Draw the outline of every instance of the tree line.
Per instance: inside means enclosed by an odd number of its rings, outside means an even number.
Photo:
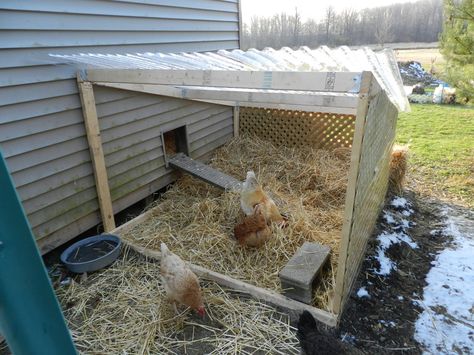
[[[360,10],[346,9],[337,13],[332,6],[326,8],[323,18],[318,21],[311,19],[303,21],[300,13],[296,7],[292,14],[283,13],[269,17],[253,17],[250,22],[243,25],[242,38],[242,45],[243,49],[253,48],[262,49],[266,47],[280,48],[284,46],[297,47],[304,45],[313,48],[322,45],[336,46],[345,45],[383,44],[401,42],[436,42],[442,29],[443,17],[443,5],[442,0],[423,0],[412,3],[405,3]]]

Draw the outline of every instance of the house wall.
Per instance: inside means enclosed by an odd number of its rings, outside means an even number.
[[[184,0],[72,1],[57,0],[35,1],[13,1],[5,0],[0,3],[0,147],[5,157],[31,226],[43,253],[70,239],[100,222],[100,217],[91,163],[75,76],[77,67],[61,64],[49,57],[47,53],[112,53],[204,51],[239,48],[239,17],[237,0]],[[165,169],[160,137],[161,130],[172,128],[176,125],[188,124],[192,157],[200,158],[232,137],[232,110],[221,106],[167,98],[112,89],[95,87],[96,100],[113,203],[114,213],[122,210],[173,180],[174,176]]]

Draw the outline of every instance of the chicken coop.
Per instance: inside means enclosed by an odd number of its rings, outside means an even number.
[[[170,115],[159,122],[159,134],[153,131],[156,154],[161,156],[162,165],[156,173],[166,177],[160,182],[164,186],[177,177],[172,174],[177,166],[170,156],[179,152],[193,162],[197,159],[206,162],[215,149],[231,140],[232,136],[253,135],[276,146],[306,147],[334,151],[345,150],[349,157],[343,213],[342,227],[337,238],[340,242],[334,288],[330,296],[330,309],[321,309],[287,298],[279,293],[202,266],[192,264],[193,270],[201,276],[294,312],[309,310],[315,317],[329,325],[337,323],[363,260],[367,243],[383,204],[388,184],[389,160],[394,139],[398,111],[409,109],[393,54],[389,51],[375,53],[368,49],[351,50],[346,47],[332,50],[324,46],[314,51],[307,48],[274,50],[224,51],[209,53],[103,55],[83,54],[54,56],[79,66],[78,79],[85,124],[92,158],[101,213],[105,229],[122,235],[132,228],[142,223],[153,214],[153,209],[115,229],[106,160],[101,140],[102,131],[115,124],[101,118],[101,110],[96,108],[94,89],[104,87],[201,103],[204,109],[223,113],[212,116],[192,114],[175,119]],[[126,238],[126,243],[143,254],[159,258],[159,252]],[[235,181],[242,180],[242,176],[235,176]]]

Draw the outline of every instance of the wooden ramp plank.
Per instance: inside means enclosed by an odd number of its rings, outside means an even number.
[[[241,185],[240,181],[213,168],[205,164],[195,160],[182,153],[177,153],[174,157],[170,158],[169,163],[172,167],[179,169],[217,187],[227,190],[239,190]]]

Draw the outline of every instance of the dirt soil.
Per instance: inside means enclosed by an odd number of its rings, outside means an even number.
[[[422,296],[423,289],[426,285],[425,278],[438,251],[445,249],[447,240],[429,232],[438,229],[442,229],[443,223],[439,213],[440,205],[435,203],[417,198],[414,193],[407,193],[404,197],[409,201],[414,212],[408,219],[411,226],[408,233],[412,240],[418,244],[418,248],[412,248],[405,243],[398,244],[389,248],[387,253],[391,260],[396,262],[397,270],[393,270],[387,277],[381,276],[376,273],[380,266],[376,257],[378,242],[375,237],[382,232],[393,229],[381,214],[374,234],[369,243],[366,257],[341,321],[340,337],[370,354],[392,353],[403,354],[418,354],[422,352],[418,343],[414,340],[414,324],[419,314],[422,310],[418,302]],[[371,297],[360,297],[356,294],[363,286]],[[384,210],[397,214],[397,208],[387,205]]]

